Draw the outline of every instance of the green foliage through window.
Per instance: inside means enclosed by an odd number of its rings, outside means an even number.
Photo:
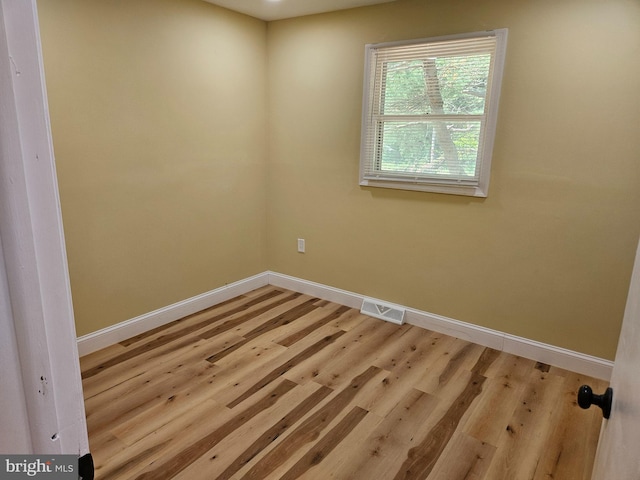
[[[394,116],[429,115],[483,115],[491,57],[488,53],[480,55],[455,56],[388,62],[382,67],[382,115]],[[457,119],[446,120],[440,118],[432,120],[380,121],[381,148],[378,152],[379,170],[414,174],[475,177],[480,139],[480,120],[461,121]]]

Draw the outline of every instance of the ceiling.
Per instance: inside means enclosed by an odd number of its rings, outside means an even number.
[[[326,12],[382,3],[387,3],[396,0],[204,0],[210,3],[254,17],[268,21]]]

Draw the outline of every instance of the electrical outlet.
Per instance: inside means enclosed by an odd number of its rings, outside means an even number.
[[[305,253],[305,239],[303,239],[299,238],[297,241],[297,251],[300,253]]]

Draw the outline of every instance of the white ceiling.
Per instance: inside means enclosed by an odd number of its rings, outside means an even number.
[[[210,3],[264,20],[268,21],[294,17],[345,9],[363,6],[390,2],[396,0],[204,0]]]

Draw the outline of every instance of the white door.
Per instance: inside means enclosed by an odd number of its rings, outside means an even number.
[[[633,480],[640,479],[640,245],[636,256],[615,363],[610,384],[613,389],[613,401],[609,420],[604,420],[594,466],[592,480]]]
[[[29,454],[76,454],[80,456],[88,454],[88,441],[70,289],[49,121],[35,0],[0,0],[0,254],[3,260],[0,264],[0,349],[0,362],[1,451]],[[5,408],[6,402],[16,402],[15,408]],[[13,442],[7,448],[5,442]]]

